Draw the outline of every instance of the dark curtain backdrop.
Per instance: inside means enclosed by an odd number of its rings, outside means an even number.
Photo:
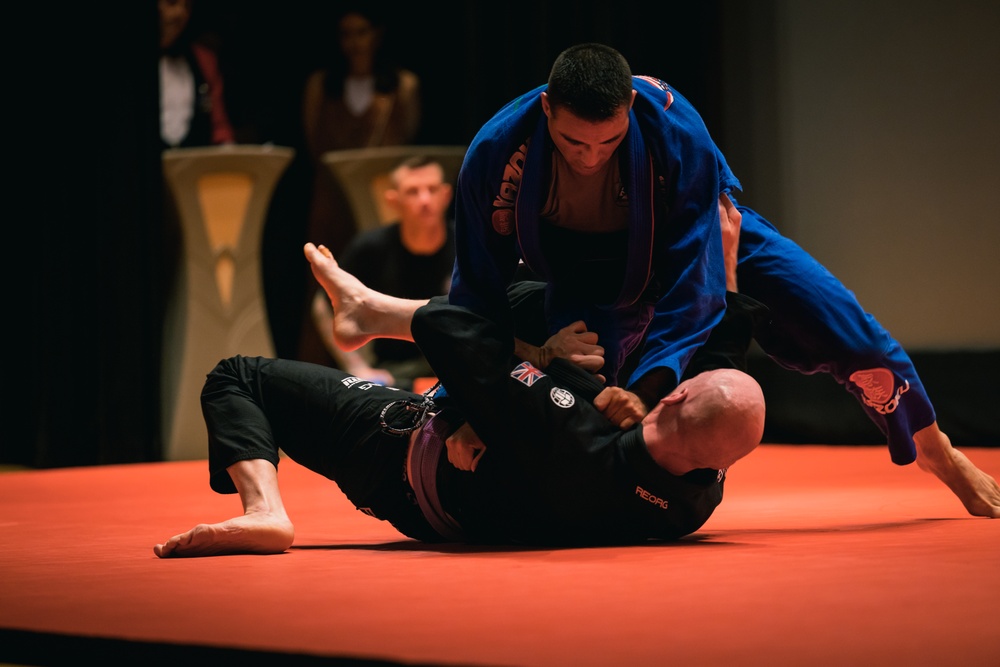
[[[24,159],[10,162],[5,222],[16,240],[8,249],[6,290],[16,305],[5,321],[12,340],[3,374],[7,393],[5,431],[0,440],[0,462],[42,467],[156,460],[158,456],[159,357],[162,323],[163,265],[158,254],[162,245],[157,105],[157,18],[155,1],[114,3],[19,3],[6,18],[9,39],[7,69],[16,79],[5,97],[10,113],[7,139]]]
[[[154,461],[161,459],[159,375],[165,290],[170,264],[163,251],[169,239],[164,227],[158,132],[157,14],[155,0],[123,0],[109,3],[20,3],[8,13],[8,69],[14,78],[6,98],[11,114],[8,141],[21,160],[11,161],[6,223],[14,231],[5,263],[9,301],[5,432],[0,438],[0,463],[47,467]],[[666,78],[701,108],[711,129],[719,131],[718,1],[661,2],[655,15],[645,15],[639,2],[413,3],[391,15],[389,44],[400,63],[416,71],[423,81],[426,116],[420,143],[467,143],[481,124],[508,99],[545,81],[551,61],[564,47],[579,41],[603,41],[623,50],[636,71]],[[305,76],[322,62],[325,50],[335,48],[333,19],[339,3],[249,0],[195,0],[196,26],[218,50],[227,85],[227,104],[242,143],[275,143],[301,149],[297,111]],[[297,336],[306,193],[301,162],[295,161],[276,191],[264,235],[265,297],[279,355],[291,355]]]

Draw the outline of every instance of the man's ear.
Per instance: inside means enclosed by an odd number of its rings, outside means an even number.
[[[542,92],[541,95],[542,108],[545,115],[549,118],[551,118],[551,106],[547,96],[547,92]],[[635,92],[633,89],[633,99]]]
[[[688,392],[687,387],[675,389],[675,390],[660,400],[660,403],[667,405],[675,405],[681,403],[687,398]]]
[[[389,187],[384,191],[383,196],[388,206],[394,209],[398,208],[399,202],[399,191],[392,187]]]
[[[453,195],[453,189],[450,183],[443,183],[440,191],[446,207],[451,204],[452,199]]]

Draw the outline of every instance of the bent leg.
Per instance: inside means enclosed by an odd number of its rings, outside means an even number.
[[[359,511],[390,522],[399,532],[416,539],[439,540],[408,495],[409,487],[404,471],[407,440],[381,431],[379,417],[383,409],[392,402],[416,395],[362,381],[333,368],[295,361],[239,356],[223,360],[208,375],[202,394],[202,406],[209,437],[210,488],[220,493],[239,493],[244,507],[244,515],[216,524],[202,524],[153,548],[158,556],[192,556],[231,553],[277,553],[289,547],[294,533],[283,506],[277,485],[279,447],[294,461],[335,482]]]

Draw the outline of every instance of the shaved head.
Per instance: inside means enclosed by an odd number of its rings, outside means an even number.
[[[651,456],[669,472],[680,475],[695,469],[725,469],[755,449],[763,435],[765,408],[764,398],[759,385],[750,375],[734,369],[718,369],[704,372],[682,383],[656,406],[643,421],[643,436]]]

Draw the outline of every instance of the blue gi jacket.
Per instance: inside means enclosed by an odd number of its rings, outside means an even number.
[[[539,244],[539,214],[548,192],[551,145],[540,98],[547,86],[541,86],[509,102],[479,131],[470,146],[458,178],[456,197],[456,260],[449,300],[509,326],[510,310],[505,293],[521,261],[548,282],[546,319],[550,334],[578,319],[584,320],[605,348],[607,384],[617,384],[617,373],[628,353],[649,335],[628,386],[653,369],[670,368],[675,385],[695,350],[703,344],[725,310],[725,280],[718,209],[718,194],[741,188],[693,106],[659,79],[639,76],[633,78],[637,95],[629,117],[629,131],[618,152],[630,215],[626,271],[617,298],[611,303],[585,303],[561,296],[560,275],[553,275]]]

